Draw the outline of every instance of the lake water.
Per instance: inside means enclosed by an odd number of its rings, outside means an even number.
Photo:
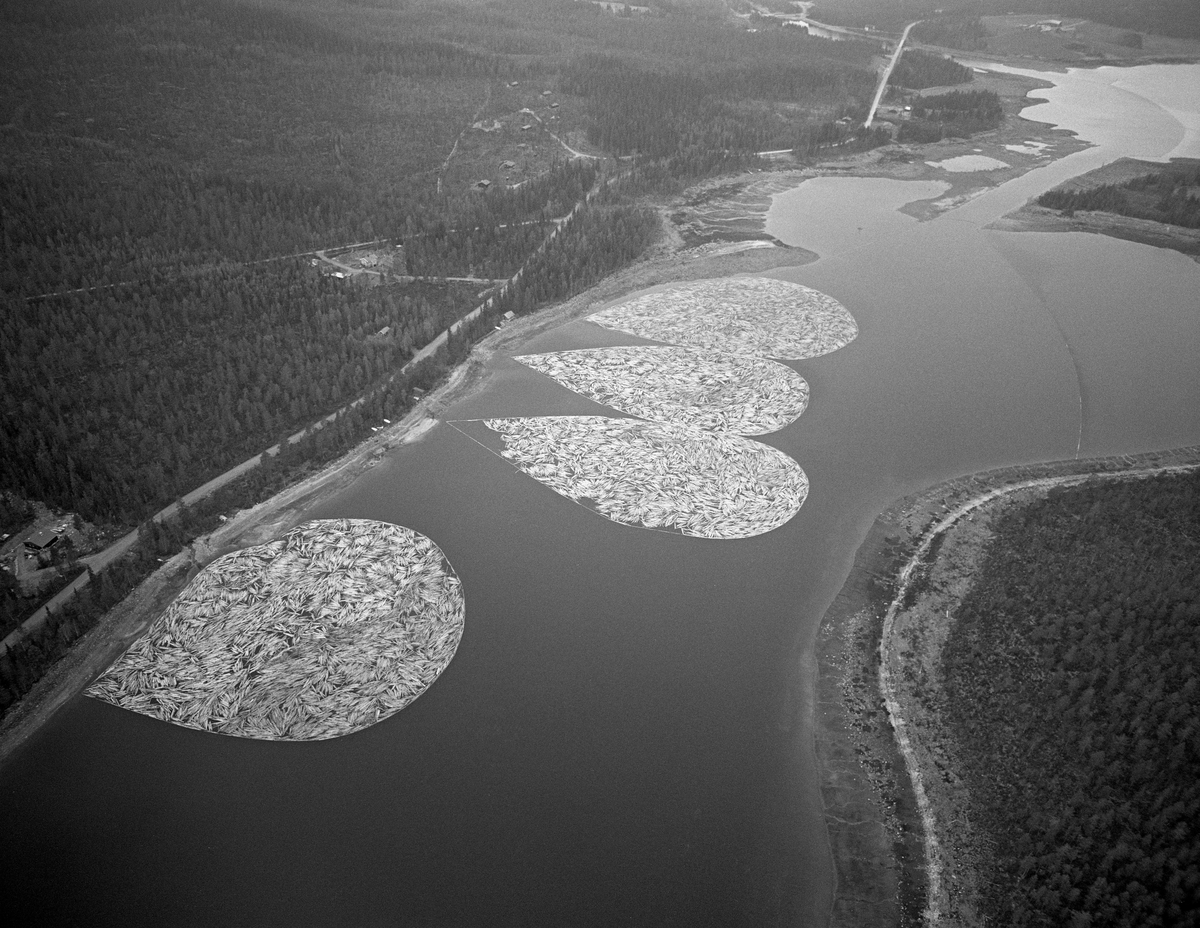
[[[1,856],[10,910],[40,911],[39,924],[370,926],[819,926],[827,917],[833,883],[808,724],[812,639],[874,515],[892,499],[950,476],[1012,463],[1200,443],[1200,266],[1181,255],[1096,236],[993,232],[984,226],[1043,188],[1135,148],[1143,158],[1189,153],[1197,138],[1172,112],[1195,111],[1200,69],[1156,67],[1058,75],[1047,114],[1105,144],[1025,176],[925,224],[896,211],[903,203],[940,196],[942,184],[832,178],[810,181],[774,201],[768,231],[822,255],[816,263],[773,273],[832,294],[854,313],[862,334],[841,352],[793,365],[812,385],[811,407],[794,425],[763,439],[792,455],[810,475],[811,494],[798,516],[778,531],[747,541],[705,541],[616,525],[556,495],[445,424],[397,452],[311,516],[374,518],[410,526],[436,540],[464,581],[468,613],[462,646],[444,676],[407,710],[363,733],[313,745],[260,743],[187,731],[84,698],[75,699],[2,773]],[[607,412],[503,357],[485,388],[447,418]],[[580,321],[542,334],[524,352],[635,342]],[[1102,123],[1116,99],[1137,140]]]

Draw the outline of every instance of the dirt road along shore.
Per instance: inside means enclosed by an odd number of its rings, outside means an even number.
[[[824,618],[818,642],[817,750],[823,776],[823,794],[839,880],[832,921],[835,928],[925,923],[970,926],[981,924],[977,907],[978,875],[987,865],[987,850],[970,829],[970,806],[955,772],[953,745],[938,720],[940,647],[949,631],[954,607],[974,576],[994,519],[1008,507],[1058,487],[1091,479],[1126,479],[1200,467],[1200,446],[1146,454],[1011,467],[958,478],[893,504],[878,517],[859,549],[850,575]]]

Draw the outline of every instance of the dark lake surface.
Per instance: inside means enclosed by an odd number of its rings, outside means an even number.
[[[1200,443],[1200,265],[1178,254],[1095,236],[996,232],[983,227],[1037,192],[1135,148],[1142,158],[1195,152],[1195,133],[1152,100],[1200,84],[1196,65],[1123,70],[1053,75],[1064,86],[1054,119],[1105,145],[1032,173],[925,224],[895,211],[906,202],[938,197],[938,185],[838,178],[810,181],[776,199],[767,223],[776,236],[822,254],[814,264],[773,273],[832,294],[854,314],[862,334],[843,351],[792,365],[811,383],[811,407],[793,426],[761,439],[793,455],[812,481],[809,499],[794,520],[770,534],[739,542],[692,539],[617,525],[557,495],[445,423],[403,448],[310,516],[383,519],[411,527],[436,540],[463,580],[468,612],[462,646],[444,675],[408,709],[365,732],[325,743],[256,743],[185,730],[82,697],[75,700],[0,773],[0,851],[10,911],[36,912],[44,925],[518,926],[823,925],[833,886],[808,719],[812,639],[873,516],[894,498],[950,476],[1012,463]],[[503,357],[484,390],[449,412],[448,418],[609,412]],[[522,348],[529,352],[636,342],[580,321],[548,332]],[[1095,124],[1115,96],[1136,115],[1136,139]]]

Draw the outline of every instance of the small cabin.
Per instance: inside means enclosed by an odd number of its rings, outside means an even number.
[[[61,535],[57,532],[50,529],[42,529],[26,540],[24,543],[25,548],[30,551],[36,553],[47,552],[59,542]]]

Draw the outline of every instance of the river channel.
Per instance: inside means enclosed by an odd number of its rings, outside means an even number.
[[[833,295],[855,315],[861,335],[842,351],[793,365],[811,384],[811,406],[791,427],[762,438],[798,460],[812,483],[807,502],[791,522],[763,536],[734,542],[688,538],[618,525],[562,498],[444,423],[396,452],[311,516],[385,519],[426,533],[445,552],[463,581],[468,609],[463,644],[444,675],[408,709],[364,732],[327,742],[292,744],[247,741],[184,730],[80,696],[59,713],[0,774],[6,909],[40,913],[37,924],[326,926],[444,928],[556,926],[822,926],[834,888],[809,725],[812,639],[874,515],[892,499],[952,476],[1007,464],[1200,444],[1200,265],[1176,253],[1097,236],[991,231],[986,224],[1061,180],[1125,154],[1200,156],[1196,116],[1200,65],[1051,73],[1050,102],[1024,112],[1077,131],[1096,144],[922,224],[897,210],[908,202],[939,197],[943,185],[864,178],[817,178],[774,198],[767,231],[822,256],[812,264],[771,273]],[[482,390],[447,412],[446,419],[609,412],[503,356]],[[640,342],[578,320],[531,339],[524,353]]]

